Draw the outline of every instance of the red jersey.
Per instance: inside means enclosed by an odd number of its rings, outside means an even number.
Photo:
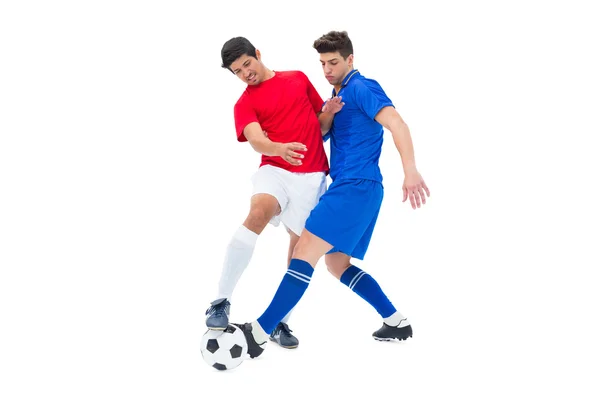
[[[284,143],[293,142],[303,143],[307,148],[301,165],[293,166],[278,156],[268,156],[262,155],[260,166],[269,164],[293,172],[329,172],[329,168],[317,114],[322,109],[323,101],[305,74],[299,71],[276,72],[273,77],[256,85],[249,85],[240,97],[234,108],[235,125],[238,141],[243,142],[247,140],[242,131],[249,123],[258,122],[271,141]]]

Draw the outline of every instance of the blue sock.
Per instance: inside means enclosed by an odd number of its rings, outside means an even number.
[[[300,300],[309,285],[314,269],[308,262],[298,259],[292,259],[287,271],[282,280],[270,304],[267,309],[257,320],[260,325],[267,334],[271,334],[278,324]]]
[[[341,276],[340,281],[347,286],[376,309],[376,310],[383,318],[387,318],[397,311],[380,287],[376,280],[356,266],[351,265]]]

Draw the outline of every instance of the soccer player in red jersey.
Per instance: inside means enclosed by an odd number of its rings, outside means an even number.
[[[262,154],[259,168],[252,178],[253,188],[249,213],[243,223],[234,234],[227,248],[216,299],[206,312],[206,324],[209,329],[224,330],[229,323],[230,299],[239,279],[251,260],[257,238],[269,222],[276,226],[281,222],[286,228],[290,236],[288,263],[308,216],[326,189],[326,176],[329,170],[322,134],[330,129],[334,113],[341,109],[342,103],[337,99],[324,102],[305,74],[300,71],[274,71],[262,64],[260,52],[245,37],[235,37],[225,43],[221,49],[222,67],[229,70],[247,85],[234,107],[235,128],[238,142],[248,141],[255,151]],[[286,348],[295,348],[299,343],[287,324],[291,311],[278,324],[270,334],[271,340]]]

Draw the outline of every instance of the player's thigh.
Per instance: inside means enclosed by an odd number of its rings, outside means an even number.
[[[352,256],[358,259],[363,260],[365,256],[371,241],[372,236],[375,228],[379,213],[379,209],[378,209],[370,223],[367,227],[358,241],[355,247],[352,252]]]
[[[379,210],[383,196],[383,189],[380,183],[367,180],[349,180],[340,182],[334,182],[322,197],[317,205],[311,213],[306,223],[306,229],[335,247],[331,253],[340,252],[355,257],[353,251],[360,241],[373,218]]]
[[[320,198],[326,190],[326,178],[324,173],[311,173],[309,174],[293,174],[287,182],[286,188],[289,198],[289,202],[286,208],[281,214],[281,219],[287,228],[299,236],[303,230],[307,219],[311,212],[317,204]]]
[[[252,188],[251,207],[254,202],[258,205],[266,201],[269,206],[273,202],[267,197],[265,201],[265,195],[269,195],[276,199],[278,206],[276,212],[280,212],[285,209],[289,201],[286,189],[286,185],[285,181],[282,177],[284,171],[279,168],[268,165],[266,165],[259,168],[259,169],[252,177]]]

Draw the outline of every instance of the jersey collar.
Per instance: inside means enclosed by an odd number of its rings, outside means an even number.
[[[360,75],[358,70],[357,69],[353,69],[348,73],[344,79],[340,88],[340,91],[344,88],[355,75]],[[335,88],[333,88],[332,93],[332,97],[335,97],[336,95]]]

